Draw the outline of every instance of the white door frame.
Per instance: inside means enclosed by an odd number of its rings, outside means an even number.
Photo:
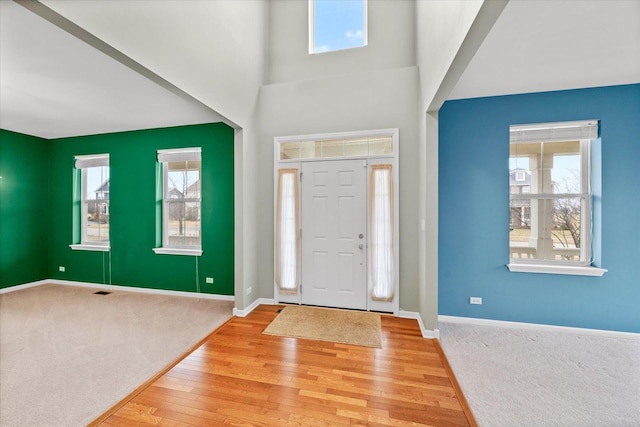
[[[274,214],[274,243],[275,239],[275,209],[277,202],[278,169],[285,168],[297,168],[300,175],[302,162],[317,162],[337,160],[355,160],[360,159],[367,162],[366,193],[368,199],[369,189],[369,177],[372,165],[379,164],[392,164],[392,170],[394,193],[393,203],[394,215],[394,297],[392,301],[377,301],[371,299],[371,290],[367,288],[367,310],[386,312],[391,312],[397,315],[399,311],[399,217],[399,128],[388,129],[289,136],[278,137],[274,138]],[[369,155],[368,152],[351,156],[347,155],[338,156],[333,155],[323,157],[305,156],[302,150],[286,148],[288,154],[293,153],[292,158],[281,158],[281,148],[322,142],[322,141],[361,140],[365,138],[374,139],[378,137],[391,137],[392,143],[392,149],[382,154]],[[300,291],[296,294],[281,293],[274,279],[274,298],[275,302],[301,304]],[[367,207],[367,230],[369,227],[369,211]],[[300,203],[303,197],[299,197]],[[300,285],[304,288],[304,282]],[[367,267],[367,277],[369,272]]]

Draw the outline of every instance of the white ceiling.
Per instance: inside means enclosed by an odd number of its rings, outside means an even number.
[[[0,128],[47,138],[72,136],[220,121],[225,119],[202,104],[181,97],[148,79],[12,1],[0,0]],[[455,99],[634,83],[640,82],[640,0],[596,1],[572,0],[559,1],[511,0],[447,99]]]
[[[600,0],[596,1],[572,0],[543,1],[539,0],[511,0],[507,5],[448,98],[455,99],[615,85],[640,82],[640,0]]]
[[[202,104],[191,102],[171,92],[14,2],[6,0],[0,0],[0,128],[46,138],[74,136],[222,121],[220,116]]]

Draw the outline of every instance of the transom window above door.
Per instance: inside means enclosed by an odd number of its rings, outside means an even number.
[[[360,158],[365,157],[394,156],[394,130],[382,130],[380,131],[370,131],[366,133],[352,132],[345,134],[325,134],[321,136],[289,140],[280,137],[278,145],[278,161],[296,160],[318,160],[336,158]]]

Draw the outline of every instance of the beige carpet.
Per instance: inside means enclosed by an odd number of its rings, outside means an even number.
[[[516,324],[509,326],[476,325],[439,321],[441,345],[479,425],[495,427],[636,427],[640,426],[640,338],[594,335],[575,331],[518,328]]]
[[[286,306],[271,324],[264,330],[265,334],[325,341],[372,347],[381,348],[381,322],[380,315],[375,313],[302,306]]]
[[[216,300],[119,291],[106,295],[95,295],[97,289],[49,284],[36,287],[0,294],[0,426],[44,426],[51,427],[82,426],[92,421],[181,356],[232,316],[233,302]]]

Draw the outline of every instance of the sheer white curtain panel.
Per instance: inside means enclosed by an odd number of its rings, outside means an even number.
[[[275,262],[275,277],[276,283],[281,293],[298,294],[300,272],[299,207],[298,169],[278,169],[278,176],[276,210]]]
[[[392,301],[394,294],[394,223],[392,166],[388,164],[371,165],[369,188],[369,214],[370,220],[369,249],[369,287],[372,299],[380,301]]]

